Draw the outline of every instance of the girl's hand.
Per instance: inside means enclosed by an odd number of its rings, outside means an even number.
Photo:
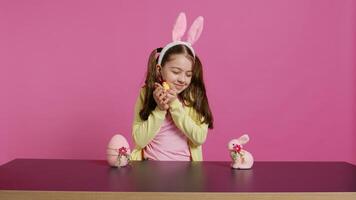
[[[175,90],[169,89],[167,92],[167,103],[168,105],[174,101],[176,98],[177,100],[177,92]]]
[[[160,84],[156,83],[155,84],[155,89],[153,93],[153,96],[160,110],[168,110],[169,108],[167,95],[167,91],[166,93],[163,88]]]

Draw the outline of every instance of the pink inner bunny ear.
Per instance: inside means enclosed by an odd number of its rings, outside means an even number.
[[[245,134],[241,136],[238,140],[240,144],[246,144],[249,140],[249,136],[246,134]]]
[[[190,28],[188,33],[188,37],[187,42],[191,44],[192,45],[198,40],[200,36],[203,29],[204,18],[201,16],[199,16],[193,23]]]
[[[186,30],[186,25],[187,25],[186,21],[186,17],[185,13],[181,12],[179,15],[173,28],[172,35],[173,42],[174,41],[180,41]]]

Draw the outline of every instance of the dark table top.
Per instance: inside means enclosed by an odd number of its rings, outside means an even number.
[[[230,162],[213,162],[209,161],[199,162],[181,162],[137,161],[124,168],[112,168],[103,160],[69,160],[47,159],[17,159],[0,166],[0,190],[26,190],[49,191],[94,191],[127,192],[356,192],[356,166],[345,162],[255,162],[253,169],[249,170],[235,170],[230,168]]]

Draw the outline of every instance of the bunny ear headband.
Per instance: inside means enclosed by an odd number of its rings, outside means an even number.
[[[165,46],[159,54],[158,65],[161,65],[164,55],[168,49],[176,45],[177,45],[181,44],[186,46],[190,49],[193,54],[193,55],[195,59],[195,54],[194,50],[192,46],[199,38],[203,29],[203,24],[204,20],[202,16],[197,17],[191,26],[188,32],[187,40],[186,42],[182,41],[181,40],[186,30],[187,25],[185,13],[181,12],[178,17],[172,31],[172,38],[173,42],[170,43]]]

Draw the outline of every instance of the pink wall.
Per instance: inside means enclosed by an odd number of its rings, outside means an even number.
[[[130,0],[114,1],[86,1],[2,0],[0,7],[0,164],[15,158],[46,158],[105,159],[106,144],[114,133],[123,133],[133,145],[130,135],[134,103],[144,79],[147,58],[151,50],[170,41],[170,34],[173,22],[180,11],[186,11],[189,25],[197,15],[203,15],[207,23],[201,38],[194,47],[203,60],[209,99],[215,116],[215,129],[211,131],[204,147],[205,160],[229,160],[226,145],[228,141],[244,132],[249,133],[252,140],[246,147],[252,152],[258,161],[279,160],[348,161],[356,164],[356,64],[355,60],[356,46],[356,2],[351,0],[276,0],[266,1],[262,0],[248,1],[242,0],[220,1],[134,1]]]

